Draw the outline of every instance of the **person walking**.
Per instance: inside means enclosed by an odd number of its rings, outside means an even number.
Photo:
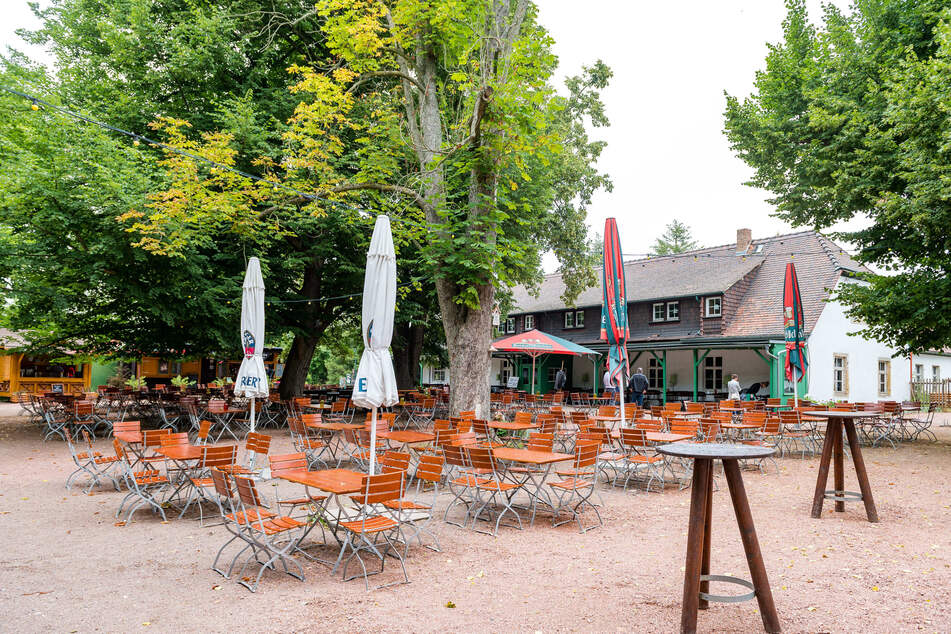
[[[563,366],[557,371],[555,378],[554,384],[554,388],[556,392],[563,391],[565,388],[567,382],[567,378]]]
[[[629,387],[634,401],[640,409],[643,407],[644,399],[649,386],[648,378],[643,373],[643,369],[639,367],[636,372],[632,376],[629,383]]]
[[[603,379],[604,390],[605,394],[611,396],[611,404],[615,404],[617,401],[617,391],[608,366],[606,364]]]
[[[740,385],[737,374],[732,374],[731,379],[728,383],[728,399],[733,400],[740,400]]]

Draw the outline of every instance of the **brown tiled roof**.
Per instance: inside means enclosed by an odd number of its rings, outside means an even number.
[[[700,249],[677,255],[625,262],[628,302],[642,302],[658,299],[709,295],[724,292],[749,274],[749,289],[744,293],[732,315],[726,315],[720,337],[783,337],[782,296],[786,263],[793,262],[796,266],[804,308],[806,332],[813,330],[829,293],[842,272],[869,272],[866,268],[825,237],[814,231],[804,231],[754,241],[747,255],[737,254],[735,244]],[[546,276],[540,287],[538,297],[532,297],[523,286],[513,290],[515,308],[510,314],[531,313],[564,309],[561,296],[565,288],[560,274]],[[579,307],[599,306],[602,302],[600,283],[582,292],[575,304]]]
[[[652,258],[625,262],[625,273],[629,303],[678,297],[721,293],[734,284],[763,261],[762,256],[738,257],[720,257],[719,251],[706,249],[690,252],[687,258],[683,255]],[[547,275],[540,286],[538,297],[532,297],[524,286],[513,288],[513,309],[511,315],[563,309],[565,304],[560,300],[565,288],[561,274]],[[599,281],[596,286],[587,289],[580,294],[575,303],[576,307],[600,306],[602,302],[601,270],[599,266],[595,272]]]

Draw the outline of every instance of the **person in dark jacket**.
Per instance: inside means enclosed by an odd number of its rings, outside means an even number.
[[[562,366],[557,372],[555,377],[554,386],[555,391],[560,391],[564,390],[567,382],[566,374]]]
[[[642,368],[637,368],[636,373],[632,375],[629,384],[629,388],[632,394],[633,401],[636,403],[638,407],[643,407],[644,398],[649,386],[648,378],[643,373]]]

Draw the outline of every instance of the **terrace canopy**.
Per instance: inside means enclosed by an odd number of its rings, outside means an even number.
[[[535,385],[535,361],[540,355],[548,354],[578,356],[589,356],[595,365],[600,353],[565,339],[534,329],[528,331],[503,338],[492,343],[490,350],[494,352],[503,352],[522,353],[532,358],[532,393],[534,393]]]

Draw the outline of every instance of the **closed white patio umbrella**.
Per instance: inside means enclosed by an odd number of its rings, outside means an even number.
[[[238,373],[234,391],[235,395],[250,398],[250,431],[255,431],[255,397],[267,398],[269,392],[267,376],[263,360],[265,325],[264,303],[265,289],[258,258],[251,257],[248,264],[242,290],[241,337],[244,356]]]
[[[396,380],[389,349],[393,331],[397,280],[395,253],[388,215],[378,215],[367,256],[362,312],[362,329],[365,348],[360,361],[352,394],[352,400],[355,405],[372,410],[370,445],[370,475],[375,472],[376,425],[378,407],[395,405],[399,400]]]

